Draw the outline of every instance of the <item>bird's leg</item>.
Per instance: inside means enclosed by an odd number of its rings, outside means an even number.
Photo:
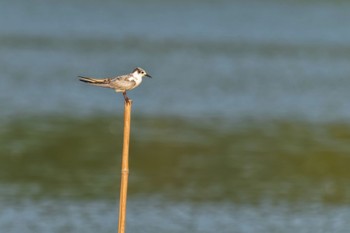
[[[129,102],[130,99],[127,97],[126,92],[125,90],[123,93],[124,98],[126,102]]]

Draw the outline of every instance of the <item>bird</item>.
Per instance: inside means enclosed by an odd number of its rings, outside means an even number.
[[[114,89],[117,93],[122,91],[125,101],[128,103],[130,99],[128,97],[126,92],[135,88],[141,84],[143,77],[147,77],[152,78],[152,76],[148,74],[145,70],[139,67],[136,67],[131,73],[114,77],[110,78],[105,78],[99,79],[91,77],[79,76],[78,76],[80,81],[93,85],[106,88],[110,88]]]

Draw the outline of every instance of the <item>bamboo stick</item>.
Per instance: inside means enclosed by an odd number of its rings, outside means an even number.
[[[129,166],[128,162],[129,158],[129,145],[130,133],[131,113],[132,101],[128,99],[125,100],[124,109],[124,125],[123,148],[122,155],[121,176],[120,197],[119,214],[119,218],[118,233],[125,233],[126,212],[127,194],[128,180],[129,170]]]

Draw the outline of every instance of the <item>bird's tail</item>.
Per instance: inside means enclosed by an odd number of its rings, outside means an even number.
[[[97,79],[88,77],[78,76],[80,81],[91,84],[96,86],[105,87],[107,88],[110,87],[109,82],[110,84],[110,79],[107,78],[103,79]]]

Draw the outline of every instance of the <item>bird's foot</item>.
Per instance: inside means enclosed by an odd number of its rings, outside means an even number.
[[[131,101],[126,94],[126,92],[123,92],[123,94],[125,102],[130,102]]]

